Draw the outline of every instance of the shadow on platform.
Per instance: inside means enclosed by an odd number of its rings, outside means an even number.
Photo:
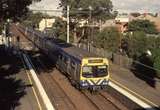
[[[156,72],[153,68],[153,63],[151,59],[144,54],[144,56],[143,54],[140,58],[139,56],[139,62],[134,62],[132,66],[134,67],[130,70],[134,73],[135,76],[142,80],[143,80],[149,85],[154,88],[155,88],[156,80],[155,81],[156,73]]]
[[[26,94],[25,91],[26,86],[25,85],[23,81],[19,79],[17,79],[13,76],[19,73],[22,66],[20,64],[20,60],[17,60],[18,58],[14,56],[10,55],[9,54],[5,52],[3,47],[0,47],[0,109],[3,110],[14,110],[14,108],[20,104],[19,100]]]
[[[50,59],[48,55],[45,55],[48,53],[44,53],[41,51],[27,51],[27,52],[30,57],[33,63],[34,61],[34,64],[33,64],[35,68],[34,68],[37,72],[39,74],[45,73],[49,73],[53,71],[56,66],[56,63],[54,62],[57,62],[52,60],[54,59]]]

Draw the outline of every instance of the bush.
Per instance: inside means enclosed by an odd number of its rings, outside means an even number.
[[[157,75],[159,78],[160,76],[160,56],[157,56],[154,61],[154,68],[156,69]]]
[[[131,58],[135,58],[135,59],[139,57],[144,53],[147,51],[149,44],[148,46],[148,41],[145,33],[141,31],[135,31],[137,32],[133,32],[133,34],[127,35],[125,39],[126,39],[127,42],[128,40],[128,53]]]
[[[120,43],[120,39],[121,35],[115,27],[108,27],[104,29],[100,32],[98,34],[94,39],[94,44],[100,48],[104,48],[105,49],[113,52],[117,52],[118,48],[119,50]]]
[[[156,28],[153,22],[151,22],[148,20],[135,20],[131,21],[128,25],[128,30],[131,31],[142,31],[148,34],[157,34],[158,33]]]

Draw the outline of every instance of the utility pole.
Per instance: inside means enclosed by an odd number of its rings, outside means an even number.
[[[92,30],[92,8],[93,7],[89,6],[89,31],[88,44],[88,49],[89,53],[91,49],[91,44]]]
[[[69,43],[69,6],[67,4],[67,43]]]
[[[47,11],[45,9],[45,18],[44,16],[45,20],[45,31],[44,31],[46,35],[47,22],[47,16],[46,18],[47,14]]]

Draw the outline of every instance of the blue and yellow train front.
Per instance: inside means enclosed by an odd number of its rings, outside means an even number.
[[[108,60],[105,58],[84,58],[82,61],[81,71],[80,78],[80,85],[82,89],[87,89],[94,90],[105,89],[108,85],[109,81],[109,77],[108,66],[109,68]]]

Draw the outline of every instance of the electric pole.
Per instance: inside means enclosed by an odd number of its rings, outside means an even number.
[[[88,44],[88,50],[90,53],[91,48],[91,44],[92,32],[92,6],[89,6],[89,31]]]
[[[69,6],[67,4],[67,43],[69,43]]]

